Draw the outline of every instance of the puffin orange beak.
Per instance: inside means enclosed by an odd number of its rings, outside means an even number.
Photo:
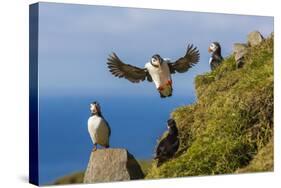
[[[209,46],[208,51],[210,54],[212,51]]]

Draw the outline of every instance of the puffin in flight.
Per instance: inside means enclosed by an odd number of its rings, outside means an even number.
[[[212,42],[209,47],[208,50],[209,53],[211,53],[211,59],[210,57],[209,62],[211,70],[213,70],[219,66],[223,60],[223,58],[221,54],[221,47],[219,43],[217,42]]]
[[[91,115],[88,120],[88,131],[94,145],[93,151],[97,150],[97,144],[101,145],[102,147],[107,148],[109,147],[109,138],[111,134],[111,129],[108,123],[104,118],[102,115],[101,110],[101,108],[98,102],[94,102],[90,104],[90,107]]]
[[[160,142],[157,147],[156,151],[156,155],[154,159],[157,159],[157,167],[159,167],[164,162],[170,158],[172,158],[177,151],[179,147],[180,144],[178,136],[178,131],[175,120],[173,119],[169,119],[167,122],[168,131],[168,135],[160,141]]]
[[[169,97],[172,96],[172,89],[173,91],[171,74],[177,73],[183,73],[187,71],[194,65],[199,62],[200,57],[199,52],[196,47],[192,45],[188,45],[187,50],[185,55],[174,62],[171,62],[169,59],[163,58],[158,54],[153,55],[150,60],[150,62],[146,63],[144,68],[140,68],[132,65],[123,63],[115,53],[109,56],[107,64],[110,72],[115,76],[121,78],[123,77],[133,83],[138,83],[145,80],[151,82],[153,81],[156,87],[159,92],[161,98]]]

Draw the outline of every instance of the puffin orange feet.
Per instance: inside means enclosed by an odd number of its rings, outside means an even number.
[[[159,90],[157,91],[161,91],[164,90],[163,86],[159,86],[157,89]]]
[[[172,85],[172,80],[168,80],[166,84],[166,85],[170,86],[168,85]]]
[[[92,149],[93,152],[97,150],[97,144],[94,144],[93,151]]]

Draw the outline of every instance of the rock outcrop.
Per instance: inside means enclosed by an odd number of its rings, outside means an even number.
[[[257,31],[252,31],[254,32],[249,33],[247,37],[248,45],[252,47],[253,46],[259,45],[264,39],[264,38],[261,34],[261,33]]]
[[[143,179],[144,175],[142,171],[140,166],[134,157],[125,149],[100,149],[91,153],[91,155],[89,160],[87,169],[84,176],[84,183],[108,182],[115,181],[123,181],[137,179]]]
[[[241,68],[243,66],[244,62],[244,57],[247,52],[247,47],[249,47],[245,44],[241,43],[235,43],[233,46],[233,52],[236,63],[236,67],[239,68]]]
[[[253,31],[247,35],[247,44],[241,43],[235,43],[233,46],[233,52],[232,52],[234,56],[236,62],[236,66],[237,68],[241,68],[245,62],[244,58],[248,51],[248,48],[251,47],[259,45],[261,42],[265,40],[261,33],[257,31]],[[273,34],[272,35],[273,37]]]

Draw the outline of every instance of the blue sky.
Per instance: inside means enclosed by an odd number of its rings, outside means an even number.
[[[178,95],[183,95],[194,91],[193,77],[209,70],[207,48],[211,41],[220,41],[224,57],[230,53],[234,42],[245,42],[247,34],[254,30],[258,30],[266,36],[273,31],[273,17],[228,15],[224,14],[202,13],[192,12],[126,8],[47,3],[41,3],[40,9],[39,46],[40,91],[42,95],[87,95],[92,94],[107,95],[113,92],[117,95],[155,95],[154,85],[149,83],[131,84],[126,80],[114,78],[106,68],[106,59],[113,50],[124,62],[143,67],[153,54],[158,53],[163,56],[175,60],[184,54],[188,43],[192,43],[199,48],[201,56],[199,64],[185,74],[174,75],[175,91]]]
[[[39,12],[39,105],[40,163],[40,183],[49,183],[61,176],[85,169],[92,147],[92,143],[87,131],[87,120],[89,116],[89,103],[95,100],[100,101],[105,117],[112,127],[111,146],[126,148],[137,158],[151,158],[158,139],[166,129],[166,121],[173,110],[179,106],[194,103],[195,97],[193,80],[195,76],[210,71],[208,62],[210,55],[207,51],[209,44],[214,41],[220,41],[222,48],[222,52],[224,57],[230,54],[233,43],[245,42],[247,34],[252,31],[259,30],[265,37],[273,31],[273,18],[269,17],[232,15],[144,9],[47,3],[40,3]],[[106,66],[106,59],[111,52],[116,52],[124,62],[141,67],[156,53],[164,57],[175,60],[184,55],[189,42],[198,47],[201,57],[200,62],[186,73],[173,75],[174,85],[173,97],[166,99],[161,99],[153,84],[146,82],[138,84],[133,84],[126,80],[113,77]]]

